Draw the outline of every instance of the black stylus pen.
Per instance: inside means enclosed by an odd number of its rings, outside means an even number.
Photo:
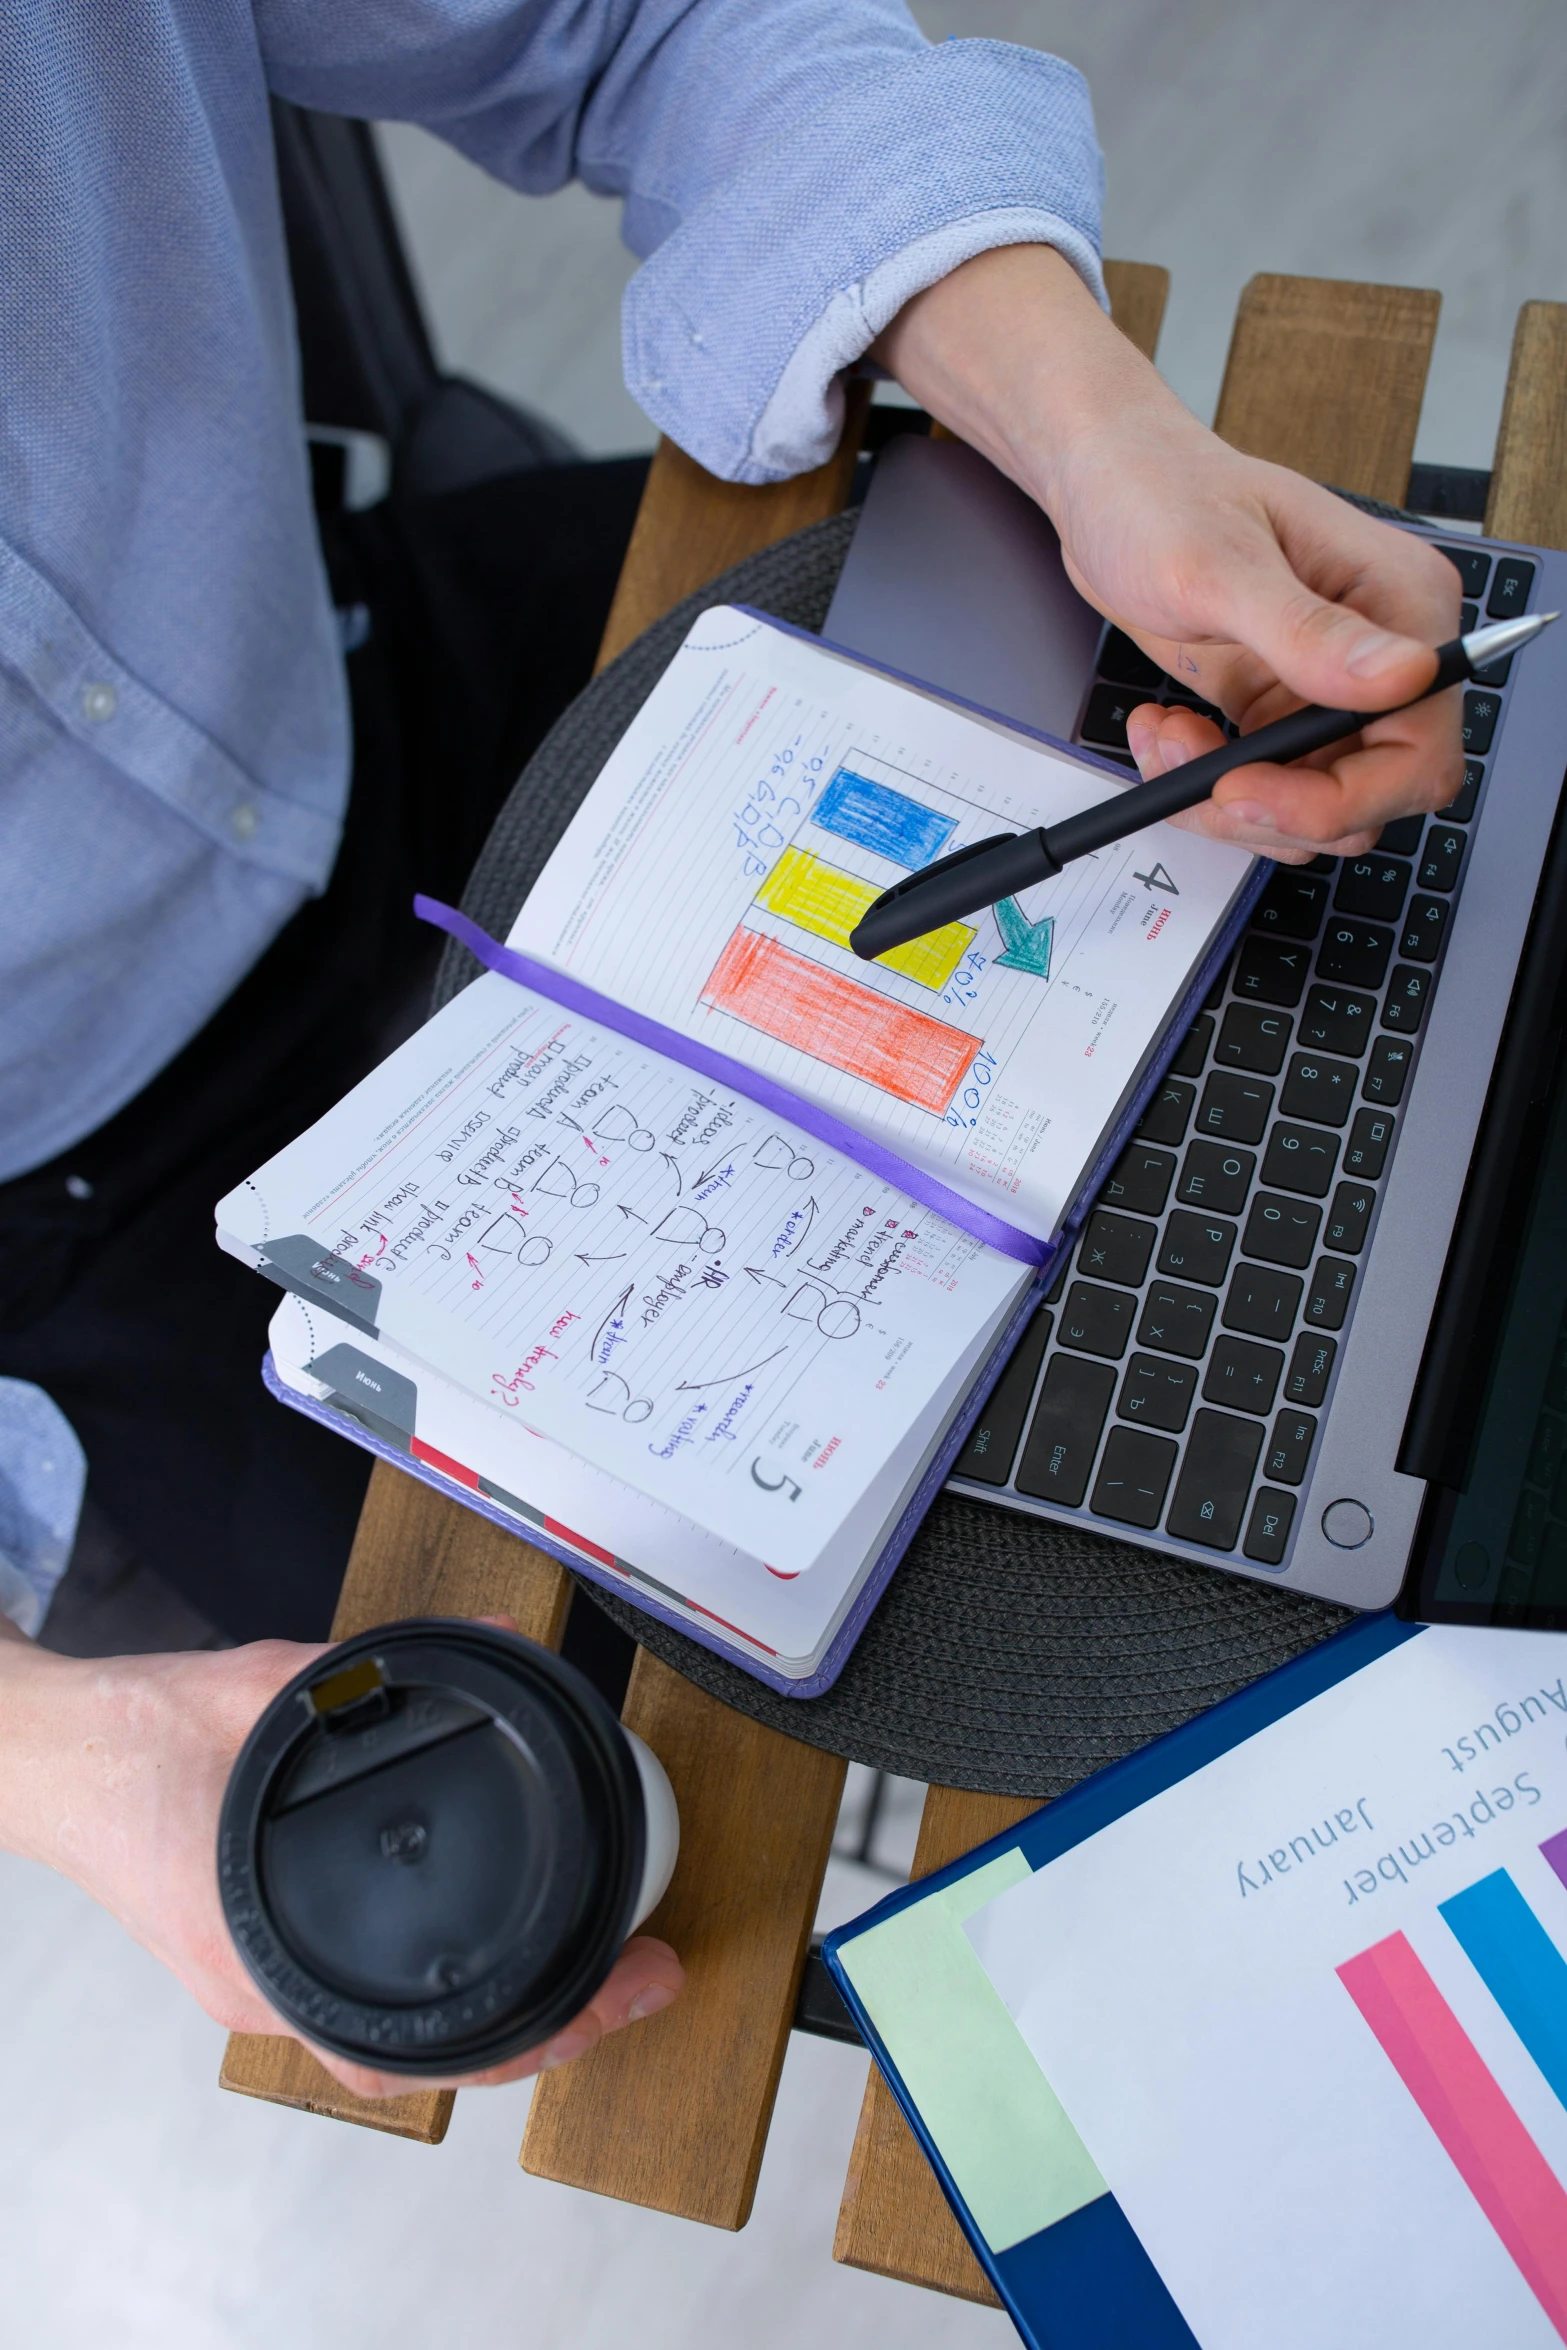
[[[850,934],[850,947],[867,961],[1055,876],[1068,863],[1202,802],[1225,773],[1258,761],[1286,763],[1327,747],[1389,711],[1367,712],[1308,706],[1057,824],[1018,834],[998,834],[967,846],[909,876],[876,899]],[[1474,678],[1478,671],[1529,643],[1560,614],[1548,613],[1497,623],[1439,647],[1437,675],[1417,701]]]

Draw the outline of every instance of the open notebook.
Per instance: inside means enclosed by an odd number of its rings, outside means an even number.
[[[327,1115],[218,1204],[219,1240],[292,1293],[272,1333],[278,1391],[483,1506],[796,1694],[826,1687],[907,1540],[1263,880],[1244,853],[1161,827],[1135,836],[1029,894],[863,965],[846,939],[870,899],[911,870],[996,830],[1048,823],[1104,797],[1125,773],[899,681],[752,612],[717,607],[702,616],[579,808],[502,948],[444,909],[429,909],[492,966]]]

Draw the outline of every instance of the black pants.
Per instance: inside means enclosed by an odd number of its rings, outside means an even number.
[[[72,1420],[89,1459],[89,1495],[145,1562],[233,1638],[326,1634],[369,1471],[367,1455],[272,1401],[258,1375],[276,1290],[215,1247],[212,1210],[221,1195],[323,1112],[420,1018],[439,942],[411,917],[415,887],[452,901],[528,753],[589,676],[645,472],[644,460],[624,460],[510,476],[451,496],[329,520],[324,532],[336,601],[369,607],[371,635],[349,659],[355,730],[354,781],[344,840],[327,893],[304,907],[217,1015],[136,1100],[54,1162],[0,1187],[0,1374],[38,1382]]]

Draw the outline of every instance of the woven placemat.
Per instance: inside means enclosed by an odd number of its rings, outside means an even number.
[[[1344,1610],[1118,1542],[943,1493],[931,1511],[833,1689],[815,1700],[791,1700],[594,1584],[591,1596],[652,1652],[737,1709],[805,1742],[918,1779],[1008,1794],[1050,1797],[1313,1645],[1348,1619]],[[713,602],[746,602],[798,626],[820,630],[857,519],[850,513],[814,526],[742,563],[654,625],[588,687],[547,737],[510,794],[471,877],[463,909],[494,936],[503,938],[569,818],[700,611]],[[442,1004],[480,971],[468,952],[450,943],[440,966],[434,1000]]]

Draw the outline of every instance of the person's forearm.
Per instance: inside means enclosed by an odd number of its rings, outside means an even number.
[[[59,1867],[66,1865],[60,1853],[60,1826],[77,1808],[70,1783],[72,1762],[80,1768],[84,1732],[80,1707],[80,1667],[36,1646],[7,1618],[0,1616],[0,1848]]]
[[[909,302],[874,345],[872,354],[929,412],[1022,485],[1053,515],[1062,496],[1062,460],[1112,431],[1123,433],[1142,410],[1173,412],[1192,422],[1150,363],[1116,328],[1070,263],[1048,245],[1015,245],[984,253]]]

